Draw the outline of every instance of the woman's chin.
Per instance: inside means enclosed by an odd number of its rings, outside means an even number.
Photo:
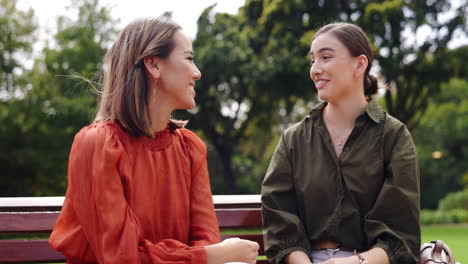
[[[181,109],[188,110],[194,109],[196,105],[195,100],[193,99],[185,103],[183,107],[179,108]]]
[[[319,101],[328,101],[329,97],[329,95],[327,95],[327,93],[319,91],[317,94],[317,97]]]

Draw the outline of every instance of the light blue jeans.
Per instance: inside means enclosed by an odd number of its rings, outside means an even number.
[[[310,256],[312,259],[313,263],[319,263],[323,262],[332,258],[341,258],[348,257],[353,255],[355,254],[351,251],[335,250],[326,249],[322,249],[324,250],[312,250],[310,254]]]

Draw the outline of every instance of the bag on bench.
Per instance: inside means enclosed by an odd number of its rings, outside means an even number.
[[[447,245],[441,240],[436,240],[429,243],[424,243],[421,248],[419,259],[419,264],[456,264],[453,254]]]

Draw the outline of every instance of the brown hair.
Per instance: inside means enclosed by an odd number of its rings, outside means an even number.
[[[165,59],[174,48],[174,42],[173,37],[176,31],[182,28],[167,17],[162,16],[157,18],[144,18],[135,20],[126,26],[110,49],[106,53],[103,66],[104,77],[102,87],[101,98],[96,116],[93,122],[102,121],[117,121],[123,129],[132,136],[138,137],[144,135],[152,137],[150,113],[148,107],[148,92],[149,88],[143,62],[144,57],[153,56]],[[171,121],[169,127],[174,128],[183,125],[183,122]]]
[[[334,35],[340,42],[346,46],[350,53],[352,57],[357,57],[364,54],[367,58],[369,63],[365,71],[364,80],[364,93],[369,101],[372,95],[376,94],[378,89],[378,83],[377,78],[369,74],[371,67],[372,67],[373,55],[370,42],[368,38],[362,29],[358,26],[353,24],[347,23],[333,23],[324,26],[317,31],[313,37],[312,41],[320,35],[326,33],[330,33]]]

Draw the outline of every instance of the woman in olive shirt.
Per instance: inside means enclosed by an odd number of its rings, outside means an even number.
[[[311,66],[310,75],[318,91],[318,96],[323,102],[316,106],[307,117],[284,131],[270,163],[262,188],[262,207],[266,253],[271,263],[303,263],[317,262],[330,263],[417,263],[420,241],[419,208],[419,170],[416,150],[411,135],[406,126],[382,110],[372,97],[377,91],[377,80],[369,74],[373,57],[369,41],[360,27],[345,23],[336,23],[324,26],[313,37],[310,52]]]

